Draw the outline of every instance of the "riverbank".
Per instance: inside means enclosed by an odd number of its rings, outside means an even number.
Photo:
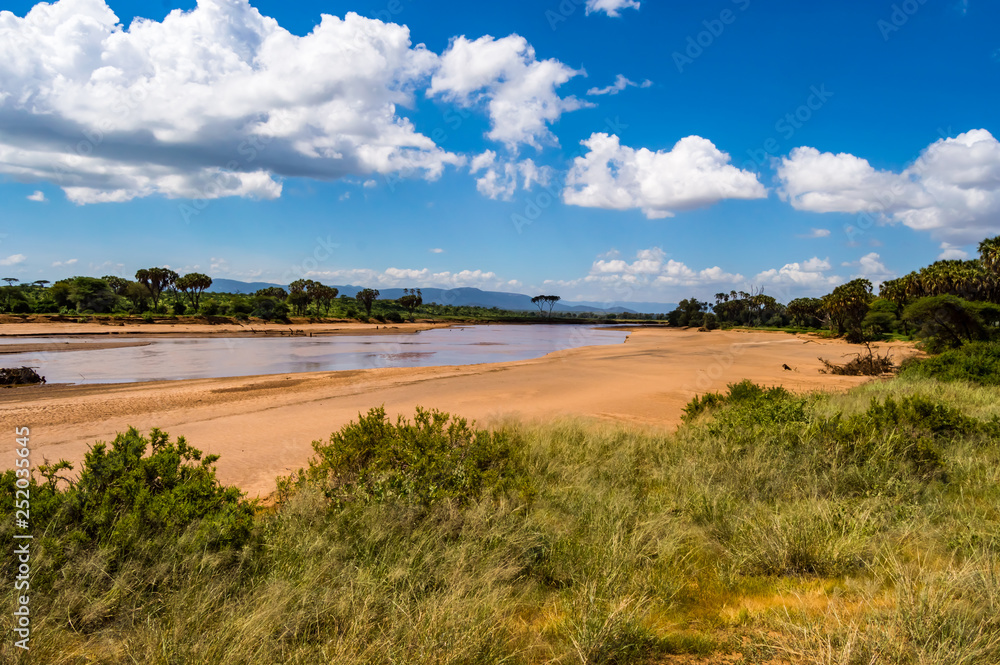
[[[145,431],[154,426],[183,437],[208,454],[219,454],[218,475],[223,483],[237,485],[252,497],[272,493],[275,477],[303,467],[312,453],[311,441],[325,437],[373,406],[383,405],[390,414],[412,414],[415,406],[433,407],[486,423],[511,416],[528,421],[578,415],[613,422],[672,427],[680,422],[683,406],[694,396],[746,378],[765,385],[782,385],[793,391],[824,390],[842,391],[871,379],[821,374],[820,356],[837,363],[851,357],[860,348],[843,342],[783,333],[679,330],[642,328],[635,331],[626,344],[569,349],[532,360],[467,366],[384,369],[107,385],[32,386],[0,390],[0,403],[6,424],[31,427],[36,454],[53,462],[63,457],[78,465],[90,445],[133,426]],[[884,344],[897,359],[913,353],[912,344]],[[1,441],[0,453],[11,459],[11,441]]]

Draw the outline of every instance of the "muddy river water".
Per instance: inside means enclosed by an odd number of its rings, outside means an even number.
[[[38,351],[0,355],[0,367],[32,366],[51,383],[112,383],[379,368],[478,364],[537,358],[551,352],[575,347],[623,343],[629,333],[619,329],[579,325],[476,325],[426,330],[415,334],[247,338],[152,338],[140,346],[86,349],[57,352]],[[35,337],[0,338],[0,344],[107,344],[108,339]]]

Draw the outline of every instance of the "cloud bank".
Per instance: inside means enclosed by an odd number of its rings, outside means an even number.
[[[963,244],[1000,232],[1000,143],[986,129],[978,129],[931,143],[910,166],[899,172],[875,169],[867,160],[850,154],[822,153],[811,147],[796,147],[778,166],[778,176],[781,183],[779,195],[796,209],[822,213],[836,212],[868,214],[883,222],[903,224],[915,230],[930,232],[933,236],[948,242]]]
[[[465,158],[442,149],[401,114],[422,90],[468,107],[482,104],[491,121],[490,138],[514,148],[554,141],[547,125],[564,113],[587,103],[559,96],[554,89],[579,73],[555,60],[536,60],[533,48],[521,37],[456,39],[441,56],[411,42],[408,28],[347,13],[343,18],[325,15],[307,36],[295,36],[242,0],[201,0],[193,11],[174,10],[161,22],[137,18],[126,30],[103,0],[61,0],[35,6],[24,18],[0,11],[0,172],[23,182],[55,182],[76,203],[123,201],[151,195],[204,199],[237,196],[271,199],[280,196],[285,176],[323,179],[392,174],[436,180],[447,166],[461,166]]]

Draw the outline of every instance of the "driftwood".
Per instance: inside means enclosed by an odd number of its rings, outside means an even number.
[[[46,382],[45,378],[37,374],[34,369],[27,367],[22,367],[18,368],[0,368],[0,385],[26,385],[44,383]]]
[[[897,369],[888,352],[884,355],[880,355],[874,352],[869,343],[865,341],[865,346],[868,354],[858,353],[853,360],[841,365],[834,364],[820,357],[819,359],[827,368],[819,372],[837,375],[864,376],[878,376],[893,372]]]

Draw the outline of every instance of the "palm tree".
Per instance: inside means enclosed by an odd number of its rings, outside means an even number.
[[[978,249],[980,256],[980,260],[984,268],[995,275],[1000,275],[1000,235],[996,237],[985,239],[979,243]]]

